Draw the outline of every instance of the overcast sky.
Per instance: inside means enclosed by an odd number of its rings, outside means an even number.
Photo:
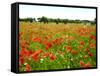
[[[96,10],[94,9],[80,8],[65,7],[60,7],[48,6],[44,6],[30,5],[21,5],[20,3],[19,8],[19,17],[21,18],[25,18],[29,17],[36,18],[40,17],[45,16],[49,18],[54,18],[69,19],[73,19],[88,20],[94,20],[96,17]]]

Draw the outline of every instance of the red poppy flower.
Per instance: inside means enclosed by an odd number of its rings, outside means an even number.
[[[56,58],[57,57],[52,54],[49,55],[51,60],[55,60]]]
[[[25,67],[25,71],[31,71],[31,68],[29,64],[28,63]]]
[[[25,64],[24,63],[24,58],[23,57],[19,57],[19,65]]]
[[[72,50],[72,47],[70,46],[65,46],[66,50],[69,52],[73,51]]]
[[[84,67],[84,68],[88,68],[92,67],[91,63],[89,62],[85,64]]]
[[[27,44],[26,40],[24,40],[20,42],[20,44],[21,48],[25,48],[26,42]]]
[[[93,35],[91,35],[90,38],[94,40],[96,40],[96,37]]]
[[[46,53],[45,52],[44,57],[48,57],[50,54],[51,53]]]
[[[37,62],[39,59],[38,55],[36,56],[34,56],[33,54],[32,59]]]
[[[79,43],[82,45],[86,44],[82,41]]]
[[[47,46],[44,48],[47,50],[50,48]]]
[[[79,44],[78,49],[80,49],[84,46],[80,45]]]
[[[43,50],[38,50],[34,53],[33,54],[32,56],[33,60],[38,61],[39,57],[39,55],[42,51]]]
[[[26,57],[28,58],[35,52],[28,50],[26,54]]]
[[[95,48],[97,46],[93,43],[92,43],[88,45],[92,48]]]
[[[52,43],[50,42],[44,42],[46,50],[47,50],[52,47]]]
[[[54,40],[51,42],[54,44],[60,44],[63,40],[62,39],[64,38],[58,38]]]
[[[49,42],[45,44],[50,48],[51,46],[52,48],[52,43]]]
[[[28,51],[24,48],[22,48],[20,52],[20,56],[23,56],[21,57],[26,56],[27,52]]]
[[[72,50],[71,53],[73,55],[77,55],[78,53],[78,51]]]
[[[28,57],[29,59],[32,54],[34,52],[30,50],[26,50],[25,48],[21,48],[23,49],[20,51],[20,56],[25,57],[28,59]]]
[[[81,67],[83,67],[85,64],[81,59],[80,62],[79,62]]]
[[[88,54],[91,58],[93,56],[92,52],[88,52]]]
[[[89,48],[87,48],[83,51],[85,52],[89,52]]]
[[[38,42],[41,43],[42,41],[40,37],[36,37],[35,38],[34,37],[32,41],[34,42]]]

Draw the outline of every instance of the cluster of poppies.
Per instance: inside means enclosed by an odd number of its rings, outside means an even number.
[[[54,65],[59,67],[57,68],[58,70],[60,65],[60,69],[67,68],[67,69],[72,68],[77,68],[75,67],[82,68],[90,68],[95,66],[96,64],[95,57],[96,59],[96,39],[95,34],[91,34],[91,32],[95,32],[96,31],[92,29],[88,30],[88,28],[81,28],[83,27],[77,29],[73,31],[75,31],[74,35],[73,33],[68,34],[70,33],[63,34],[58,37],[52,37],[55,35],[49,34],[51,35],[47,34],[46,36],[39,35],[35,35],[33,31],[28,35],[28,38],[30,39],[26,40],[27,39],[23,38],[25,35],[25,33],[20,31],[19,36],[19,67],[21,71],[31,71],[37,68],[39,68],[38,70],[45,67],[46,69],[52,67],[53,70]],[[41,61],[44,61],[47,58],[46,64],[45,62],[41,64]],[[34,67],[35,65],[36,63],[38,66]],[[44,64],[45,65],[41,66],[40,65]],[[52,65],[48,64],[51,63]],[[80,38],[77,37],[80,36]],[[60,61],[62,62],[59,62]],[[74,63],[75,62],[77,63]]]

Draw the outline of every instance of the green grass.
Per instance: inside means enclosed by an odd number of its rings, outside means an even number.
[[[21,45],[25,40],[24,49],[26,49],[29,53],[29,51],[33,52],[28,56],[30,57],[24,56],[28,54],[24,53],[23,55],[19,56],[19,58],[23,57],[24,62],[20,64],[19,70],[22,71],[28,71],[24,69],[28,68],[26,67],[27,63],[30,67],[29,68],[28,67],[29,71],[44,70],[62,69],[68,69],[83,68],[87,68],[96,67],[96,48],[95,46],[96,40],[90,38],[90,36],[94,36],[95,38],[96,33],[95,29],[97,28],[94,26],[89,25],[73,24],[55,24],[51,23],[47,24],[39,23],[30,23],[20,22],[20,26],[19,24],[20,29],[20,33],[24,33],[20,36],[20,41],[19,39],[20,45],[19,54],[23,51]],[[32,57],[38,50],[42,50],[42,52],[37,55],[38,59],[36,62]],[[53,59],[49,58],[52,56],[50,55],[44,58],[44,54],[46,53],[49,53],[53,55],[55,58]],[[39,42],[38,38],[37,41],[34,41],[34,38],[38,37],[41,39],[41,42]],[[84,63],[84,67],[81,66],[80,61],[83,61]],[[71,47],[71,51],[70,52],[68,48],[64,48],[69,46]],[[92,54],[92,56],[89,56],[89,52],[93,53]],[[57,39],[59,40],[54,43],[52,42],[56,40]],[[30,39],[30,35],[32,35],[32,40]],[[93,44],[93,47],[90,46],[90,44]],[[87,57],[88,58],[84,58],[85,54]],[[80,42],[82,42],[85,44],[80,44]],[[48,46],[48,49],[46,49],[46,46]],[[88,51],[85,50],[88,48]],[[48,38],[45,37],[48,36]],[[21,62],[20,60],[19,63]],[[51,47],[50,45],[51,43]]]

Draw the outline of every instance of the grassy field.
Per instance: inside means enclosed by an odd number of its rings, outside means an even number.
[[[29,71],[44,70],[48,70],[67,69],[84,68],[89,68],[96,67],[96,26],[94,25],[90,26],[92,25],[74,24],[69,23],[67,24],[63,24],[47,23],[49,24],[40,23],[20,22],[19,27],[19,70],[22,71]]]

